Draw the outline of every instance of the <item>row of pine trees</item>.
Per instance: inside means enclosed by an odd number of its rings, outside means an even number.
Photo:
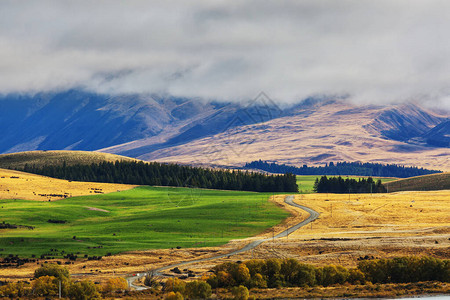
[[[376,183],[372,177],[364,178],[359,178],[358,180],[351,178],[347,178],[345,179],[340,176],[336,177],[332,177],[322,176],[320,179],[316,178],[314,185],[314,191],[318,193],[382,193],[386,193],[386,188],[382,184],[380,179]]]
[[[117,161],[115,162],[104,162],[97,164],[86,164],[68,165],[64,162],[61,166],[55,166],[49,165],[43,166],[25,165],[23,171],[55,178],[77,181],[97,182],[163,186],[189,187],[215,189],[252,191],[259,192],[297,192],[298,188],[295,175],[290,174],[280,175],[270,175],[252,172],[235,170],[235,171],[210,169],[179,165],[175,164],[165,164],[154,162],[133,162]]]
[[[405,178],[436,173],[440,173],[442,171],[423,169],[425,168],[411,167],[407,167],[394,164],[365,163],[357,162],[339,162],[326,164],[325,166],[310,166],[304,165],[301,167],[290,166],[283,164],[270,163],[266,161],[259,160],[248,163],[243,167],[246,169],[257,169],[273,173],[279,173],[283,174],[288,172],[297,175],[346,175],[363,176],[386,177],[390,177]]]

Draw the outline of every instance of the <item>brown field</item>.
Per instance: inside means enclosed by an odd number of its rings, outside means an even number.
[[[51,201],[74,196],[91,195],[97,193],[107,193],[125,190],[135,187],[135,185],[115,184],[103,183],[81,182],[63,180],[11,170],[4,169],[0,169],[0,199],[19,199],[45,201]]]
[[[263,243],[254,250],[232,257],[214,260],[200,264],[183,266],[185,268],[195,271],[198,276],[207,271],[213,266],[226,261],[247,260],[253,258],[295,258],[303,262],[316,265],[339,264],[348,267],[355,267],[360,259],[367,256],[376,258],[412,255],[428,255],[444,259],[450,259],[450,190],[445,191],[415,192],[403,192],[388,194],[352,194],[348,195],[324,194],[296,195],[296,202],[311,207],[321,214],[318,220],[292,234],[287,238]],[[69,266],[70,271],[77,278],[86,278],[97,281],[103,281],[112,276],[126,276],[130,274],[147,271],[157,267],[191,259],[212,256],[239,248],[254,238],[243,240],[233,241],[221,247],[211,248],[152,250],[146,251],[135,251],[104,258],[100,261],[92,261],[80,260]],[[23,280],[31,277],[37,264],[28,264],[16,269],[2,269],[0,279]],[[294,215],[275,228],[275,234],[291,224],[296,223],[306,217],[306,213],[288,207]],[[276,202],[283,206],[284,195],[275,196]],[[272,237],[272,230],[269,230],[258,237]]]

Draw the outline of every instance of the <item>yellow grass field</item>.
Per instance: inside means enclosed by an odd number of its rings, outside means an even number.
[[[297,195],[295,199],[297,203],[315,209],[321,216],[308,228],[302,229],[294,233],[292,237],[313,237],[317,238],[326,237],[342,237],[366,235],[409,235],[413,233],[420,235],[430,232],[445,232],[450,233],[450,190],[442,191],[414,192],[401,192],[386,194],[319,194]]]
[[[51,201],[69,197],[87,195],[92,195],[98,193],[108,193],[130,189],[136,187],[135,185],[100,183],[84,182],[80,182],[63,180],[11,170],[4,169],[0,169],[0,199],[19,199],[45,201]]]

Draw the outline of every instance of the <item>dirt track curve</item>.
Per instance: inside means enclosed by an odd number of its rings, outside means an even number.
[[[173,264],[162,267],[152,270],[154,274],[158,274],[162,271],[173,268],[185,265],[203,262],[222,258],[231,256],[253,249],[262,243],[268,241],[285,237],[302,227],[317,219],[319,217],[319,213],[310,208],[297,204],[293,202],[294,196],[290,195],[286,196],[284,202],[290,205],[301,209],[305,211],[310,214],[308,218],[301,222],[295,225],[276,235],[272,238],[267,238],[254,241],[248,244],[242,248],[228,253],[206,258],[186,261]],[[147,273],[142,273],[127,278],[128,282],[129,282],[131,287],[137,290],[142,290],[147,289],[147,287],[134,285],[133,282],[145,276]]]

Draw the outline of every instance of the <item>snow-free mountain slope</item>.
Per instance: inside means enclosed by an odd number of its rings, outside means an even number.
[[[433,147],[410,140],[416,134],[422,134],[430,130],[446,118],[439,116],[415,106],[398,107],[394,106],[386,107],[371,106],[359,107],[340,101],[326,103],[314,109],[299,110],[287,116],[271,120],[267,122],[234,128],[213,136],[200,139],[178,146],[161,149],[138,157],[142,159],[185,163],[241,166],[246,162],[262,159],[282,163],[298,165],[307,164],[321,164],[331,161],[354,161],[392,163],[420,166],[445,170],[450,169],[450,149]],[[387,137],[386,132],[396,132],[397,137],[406,136],[403,142]],[[394,111],[399,116],[390,118],[400,120],[397,122],[387,122],[386,114],[394,115]],[[411,110],[416,113],[409,114]]]

